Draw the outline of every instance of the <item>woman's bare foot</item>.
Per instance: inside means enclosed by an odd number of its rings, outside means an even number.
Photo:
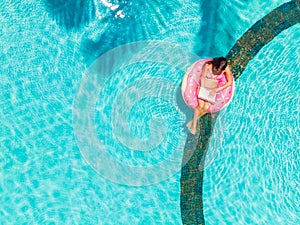
[[[191,128],[192,127],[193,121],[192,120],[185,125],[189,128]]]
[[[190,133],[194,135],[196,134],[196,127],[194,128],[193,126],[190,130]]]
[[[196,127],[194,127],[193,122],[192,120],[185,125],[190,129],[190,134],[191,132],[194,136],[196,133]]]

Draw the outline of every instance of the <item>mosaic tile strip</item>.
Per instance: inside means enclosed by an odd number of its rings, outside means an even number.
[[[195,136],[191,134],[187,137],[185,148],[185,153],[190,152],[194,150],[193,154],[189,159],[187,163],[183,167],[181,173],[181,210],[182,220],[183,224],[204,224],[203,206],[202,199],[202,192],[203,176],[205,155],[213,129],[216,119],[216,114],[207,114],[199,120],[199,125],[197,128],[197,133]],[[187,154],[183,156],[185,158]],[[182,160],[186,162],[186,159]]]
[[[242,73],[246,67],[249,61],[260,51],[262,47],[269,43],[272,39],[284,30],[292,26],[300,21],[300,0],[295,0],[284,4],[275,9],[268,14],[263,18],[258,21],[248,30],[244,34],[235,44],[226,56],[233,71],[236,80]]]
[[[203,180],[203,168],[205,156],[217,116],[217,114],[208,114],[199,119],[196,136],[190,134],[187,138],[184,151],[183,162],[187,162],[183,167],[181,173],[181,178],[180,182],[181,186],[181,193],[180,200],[182,223],[185,225],[204,225],[205,221],[203,211],[202,188]],[[255,23],[250,29],[246,31],[242,37],[238,40],[229,52],[226,57],[228,60],[235,78],[235,80],[239,78],[249,62],[255,55],[279,33],[295,24],[300,22],[300,0],[294,0],[280,6]],[[191,158],[187,159],[187,154],[193,152]]]

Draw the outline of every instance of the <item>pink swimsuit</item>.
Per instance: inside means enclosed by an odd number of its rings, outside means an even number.
[[[199,60],[190,67],[185,76],[186,82],[183,81],[182,87],[183,93],[183,97],[188,106],[194,109],[198,106],[198,93],[197,93],[201,78],[202,69],[205,63],[214,60],[211,58]],[[207,112],[211,113],[216,112],[220,110],[228,104],[232,98],[234,90],[234,81],[233,76],[231,73],[232,79],[232,85],[216,93],[216,99],[215,103],[211,103],[210,107]],[[208,72],[205,76],[210,79],[214,79],[218,81],[218,87],[223,86],[227,81],[225,74],[225,72],[213,78],[213,76]]]

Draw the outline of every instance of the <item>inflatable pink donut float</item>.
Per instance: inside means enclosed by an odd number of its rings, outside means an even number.
[[[212,58],[206,58],[208,59],[203,59],[196,62],[189,68],[184,76],[182,81],[181,90],[183,98],[186,103],[190,108],[195,109],[198,105],[198,88],[201,79],[202,69],[206,62],[209,62],[213,60]],[[208,108],[208,113],[214,113],[219,111],[225,107],[229,104],[233,96],[235,88],[235,83],[234,78],[231,72],[232,80],[232,85],[216,93],[216,98],[214,103],[211,103],[209,110]],[[226,77],[224,73],[222,73],[215,78],[218,82],[217,87],[223,86],[227,81]]]

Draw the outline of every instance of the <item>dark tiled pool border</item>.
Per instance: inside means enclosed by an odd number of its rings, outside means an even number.
[[[184,152],[183,161],[184,163],[188,153],[193,152],[191,157],[182,169],[180,183],[181,187],[180,202],[182,222],[185,225],[204,225],[205,223],[203,208],[202,194],[203,174],[203,167],[206,153],[217,116],[219,114],[207,114],[199,120],[196,136],[189,134],[186,141]],[[257,22],[249,29],[241,37],[230,50],[226,57],[228,60],[234,75],[235,79],[238,79],[241,75],[249,62],[257,53],[277,35],[286,29],[300,22],[300,0],[293,0],[278,7]]]

